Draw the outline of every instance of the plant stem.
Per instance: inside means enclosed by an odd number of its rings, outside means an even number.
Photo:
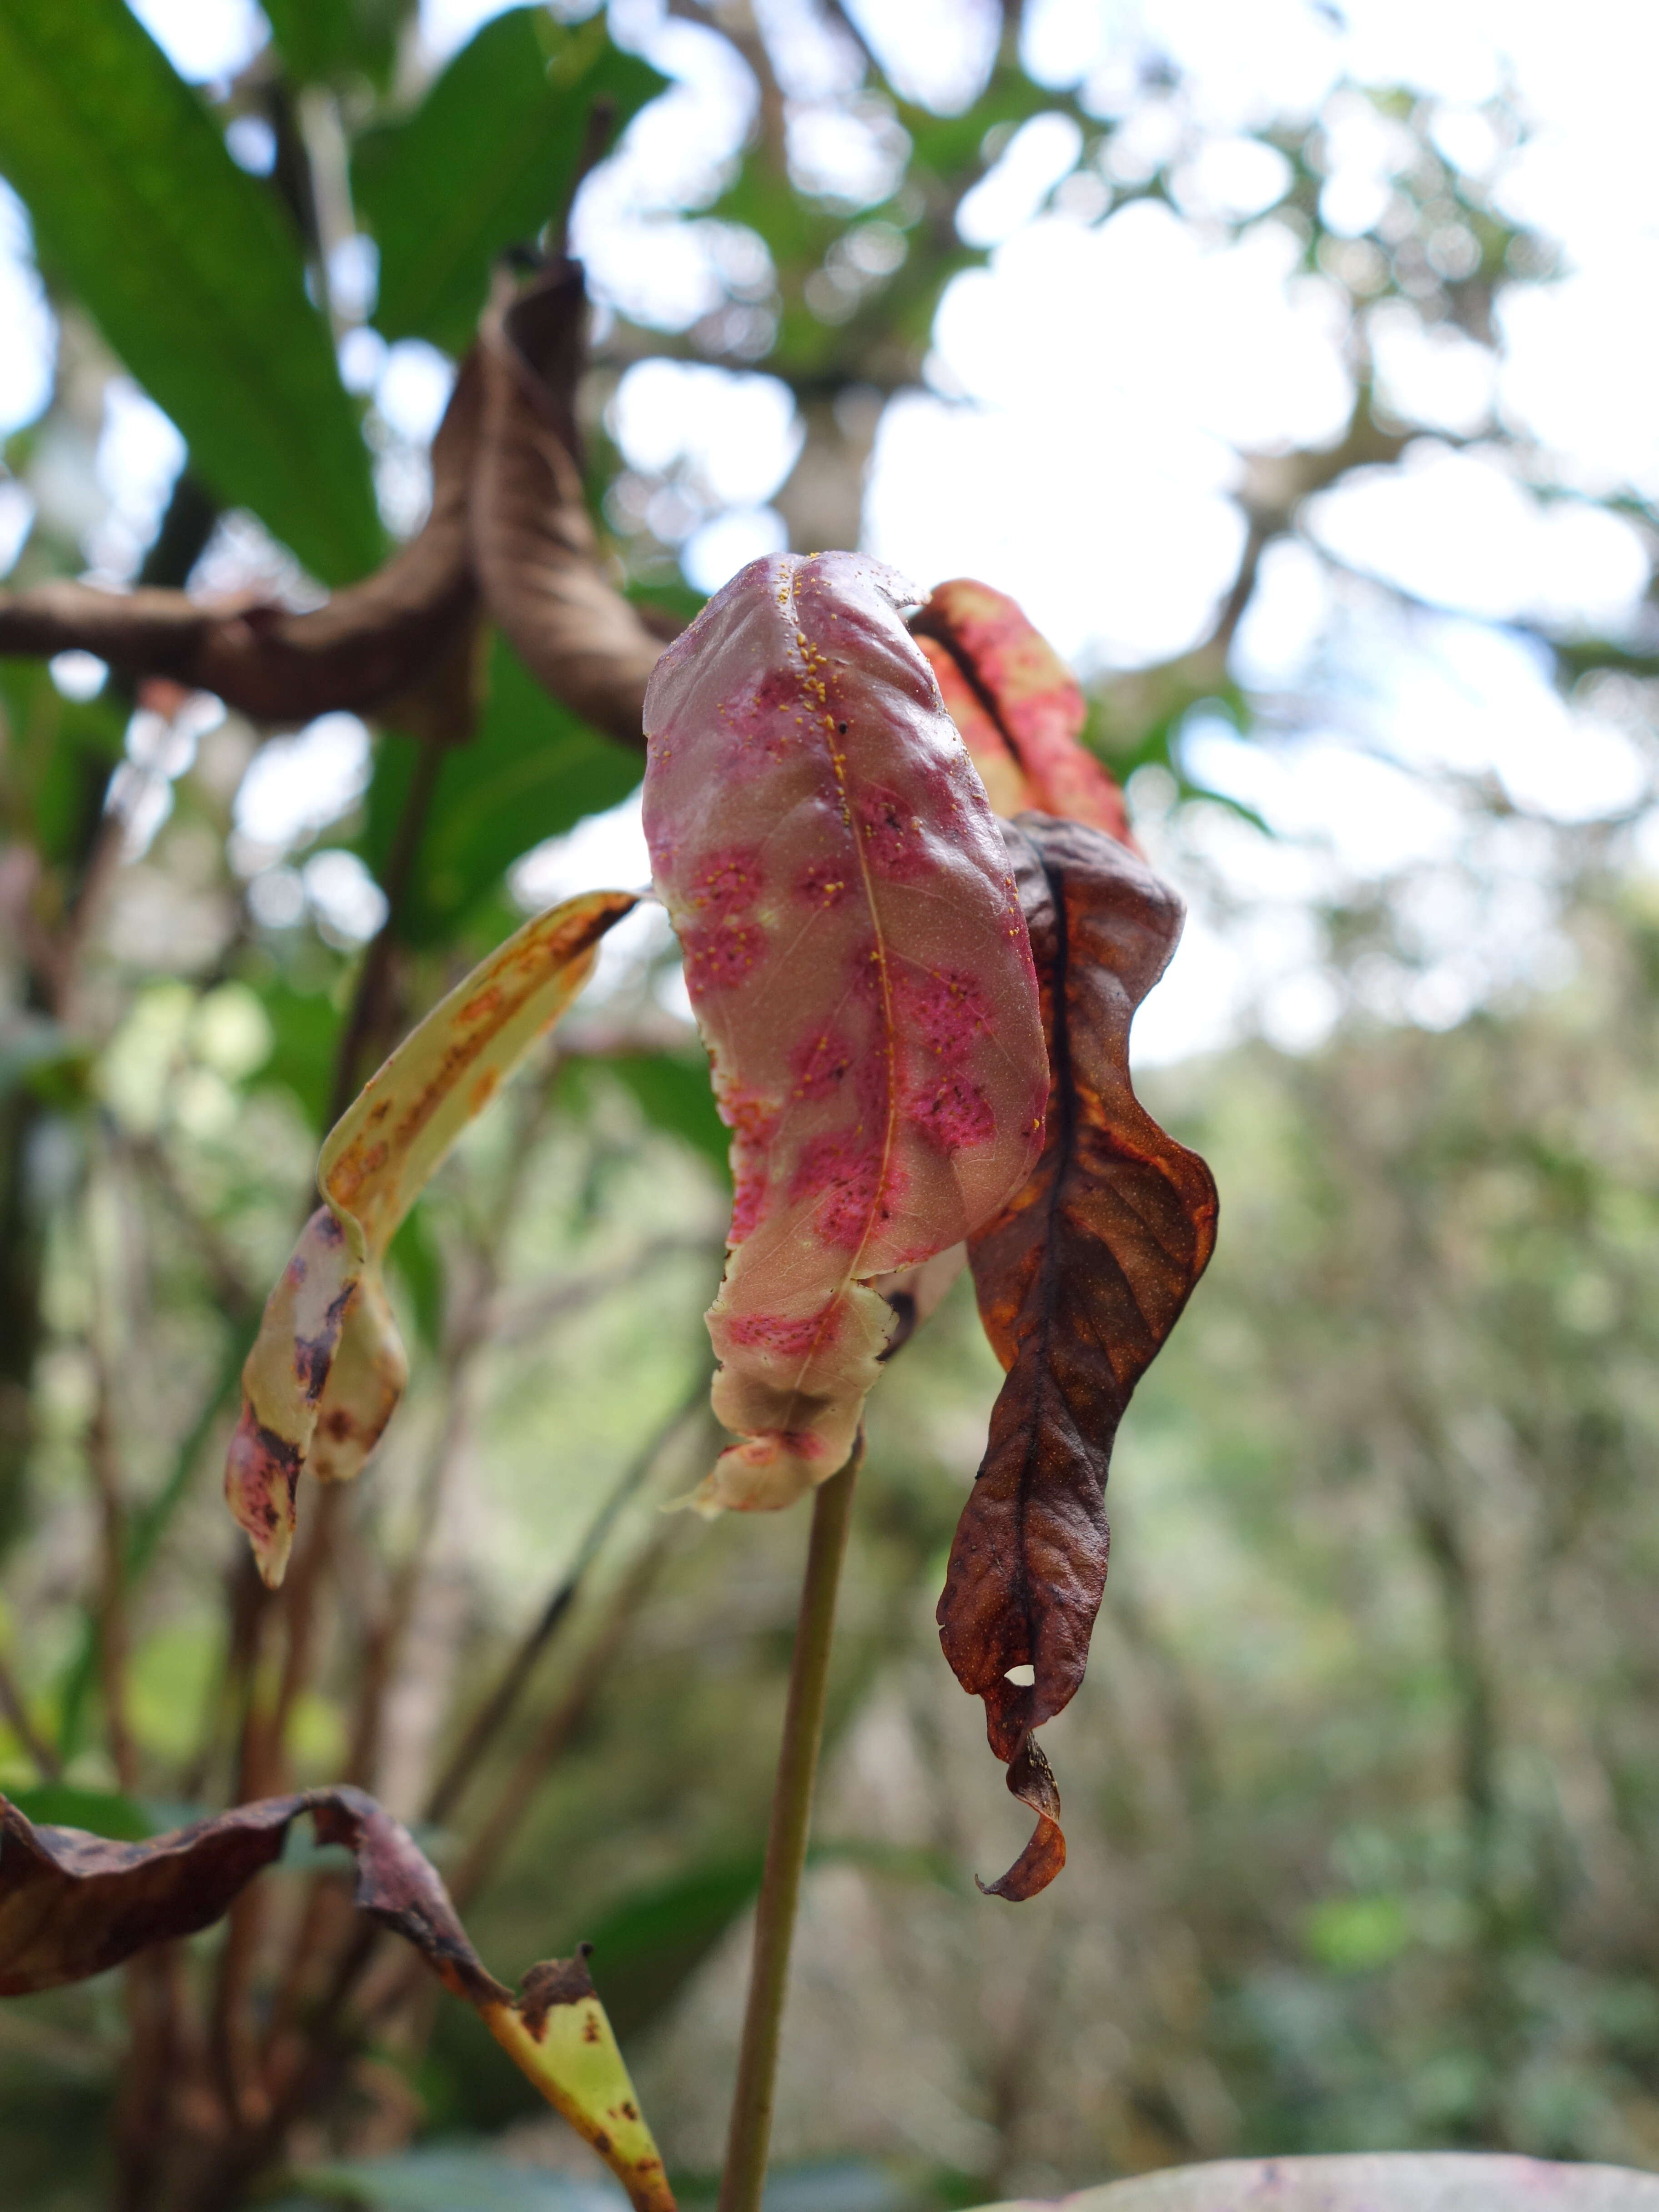
[[[803,1874],[821,1738],[837,1589],[845,1553],[854,1490],[864,1447],[862,1431],[848,1465],[816,1492],[762,1885],[757,1901],[750,1980],[718,2212],[759,2212],[772,2126],[777,2064],[791,1947]]]

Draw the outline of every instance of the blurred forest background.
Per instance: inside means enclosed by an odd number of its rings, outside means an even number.
[[[1644,161],[1656,31],[1628,7],[1370,6],[1314,0],[616,0],[609,13],[436,0],[6,0],[0,52],[0,577],[267,589],[301,605],[370,568],[423,516],[428,441],[499,256],[567,210],[597,305],[583,414],[592,508],[618,580],[681,618],[754,553],[865,543],[928,584],[968,572],[1012,591],[1078,667],[1148,850],[1193,907],[1188,942],[1141,1024],[1142,1091],[1220,1182],[1219,1254],[1124,1425],[1112,1482],[1113,1568],[1086,1689],[1050,1731],[1073,1853],[1062,1880],[1018,1910],[975,1893],[1026,1832],[935,1644],[933,1604],[998,1375],[959,1293],[873,1401],[784,2063],[777,2212],[945,2207],[1235,2152],[1475,2144],[1659,2167],[1659,772],[1653,356],[1659,192]],[[393,1248],[415,1387],[372,1471],[318,1508],[283,1597],[262,1605],[218,1491],[240,1360],[307,1198],[355,972],[380,928],[412,740],[343,715],[274,731],[76,654],[1,663],[0,1783],[44,1816],[138,1835],[252,1791],[349,1776],[418,1826],[498,1972],[585,1939],[660,2141],[694,2194],[717,2167],[805,1518],[663,1516],[708,1453],[703,1328],[726,1215],[724,1156],[664,922],[630,921],[556,1043],[468,1138]],[[646,873],[629,755],[553,706],[497,642],[483,726],[453,753],[391,929],[405,1021],[538,903]],[[342,2093],[288,2144],[286,2205],[569,2207],[597,2173],[463,2013],[379,1968],[382,1999]],[[0,2172],[8,2212],[102,2205],[126,2027],[118,1978],[0,2008]],[[337,1876],[282,1869],[234,1972],[269,2008],[301,1916],[327,1912]],[[458,1787],[456,1746],[515,1651],[526,1691]]]

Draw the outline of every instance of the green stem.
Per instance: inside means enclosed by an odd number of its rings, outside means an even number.
[[[757,1902],[750,1981],[718,2212],[760,2212],[775,2104],[776,2072],[791,1946],[802,1880],[821,1739],[837,1590],[847,1540],[854,1489],[864,1449],[862,1433],[847,1466],[816,1492],[763,1879]]]

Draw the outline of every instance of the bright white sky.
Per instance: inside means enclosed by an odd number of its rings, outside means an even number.
[[[1076,127],[1056,115],[1028,125],[963,210],[963,233],[993,253],[945,295],[927,382],[884,416],[866,498],[866,542],[923,585],[968,572],[1008,588],[1081,671],[1161,659],[1201,635],[1237,559],[1239,450],[1285,448],[1334,436],[1351,401],[1335,288],[1294,272],[1291,238],[1269,216],[1227,244],[1205,217],[1249,218],[1277,192],[1276,157],[1239,136],[1273,117],[1323,115],[1336,155],[1327,217],[1357,235],[1376,219],[1399,148],[1372,109],[1333,91],[1340,77],[1405,84],[1435,102],[1439,149],[1564,246],[1568,278],[1516,301],[1495,386],[1486,356],[1455,334],[1426,338],[1408,313],[1381,314],[1371,335],[1384,386],[1402,410],[1474,450],[1426,436],[1393,476],[1356,479],[1316,502],[1309,532],[1340,571],[1296,544],[1274,554],[1238,649],[1249,680],[1292,701],[1316,693],[1328,728],[1293,712],[1294,744],[1246,746],[1218,722],[1190,733],[1188,765],[1267,817],[1289,845],[1207,811],[1170,832],[1155,783],[1135,793],[1151,847],[1194,899],[1188,943],[1137,1029],[1139,1056],[1165,1060],[1225,1041],[1253,1012],[1286,1044],[1313,1041],[1331,1018],[1306,901],[1414,861],[1444,867],[1418,920],[1436,962],[1397,1011],[1441,1024],[1504,983],[1561,968],[1536,836],[1516,823],[1470,852],[1459,817],[1408,771],[1425,765],[1497,776],[1518,805],[1566,820],[1639,802],[1646,787],[1644,739],[1614,708],[1570,712],[1552,691],[1540,656],[1504,625],[1523,615],[1619,629],[1648,581],[1648,549],[1636,529],[1575,497],[1629,487],[1659,500],[1659,185],[1648,110],[1659,70],[1659,9],[1589,0],[1343,0],[1346,24],[1304,0],[1032,0],[1028,64],[1104,115],[1127,106],[1138,54],[1156,45],[1186,71],[1200,139],[1176,179],[1186,221],[1149,202],[1109,215],[1109,189],[1165,157],[1175,118],[1154,106],[1115,140],[1109,174],[1073,178],[1060,212],[1036,212],[1077,155]],[[728,46],[649,0],[616,0],[612,21],[677,82],[583,193],[576,237],[600,295],[665,328],[683,328],[721,298],[738,246],[715,226],[676,221],[677,207],[706,201],[749,125],[753,88]],[[641,475],[681,463],[709,515],[684,547],[687,573],[707,589],[782,534],[770,505],[799,441],[788,394],[774,379],[652,362],[629,373],[616,404],[618,439]],[[856,111],[847,55],[799,0],[764,0],[782,42],[797,161],[830,184],[880,192],[892,152]],[[126,574],[179,462],[170,428],[130,386],[112,388],[83,538],[92,565]],[[854,0],[854,13],[908,91],[945,106],[970,94],[994,31],[989,0]],[[0,432],[32,419],[48,397],[52,329],[27,258],[27,222],[0,192]],[[187,75],[206,81],[238,68],[265,35],[253,0],[130,0]],[[347,368],[408,455],[425,441],[448,386],[440,357],[358,335]],[[528,872],[530,882],[641,878],[636,810],[623,809]],[[304,818],[272,766],[238,809],[245,836],[280,849]],[[424,0],[422,42],[435,63],[496,10],[495,0]],[[1544,506],[1479,434],[1495,414],[1540,447],[1537,473],[1561,495]],[[0,574],[14,557],[31,512],[22,489],[0,478]],[[1507,150],[1478,108],[1501,92],[1529,119],[1529,143]],[[47,451],[31,485],[42,501],[87,497]],[[391,512],[419,497],[394,450],[381,486]],[[1408,618],[1365,578],[1384,578],[1443,611]],[[361,774],[332,738],[343,793]]]

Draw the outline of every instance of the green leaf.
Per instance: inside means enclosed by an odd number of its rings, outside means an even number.
[[[362,71],[378,84],[384,84],[394,61],[398,32],[410,10],[405,0],[264,0],[264,10],[289,77],[297,82],[330,81],[353,71]]]
[[[64,274],[118,354],[188,440],[194,468],[223,503],[249,507],[325,582],[344,581],[374,567],[382,549],[367,450],[337,374],[328,329],[306,295],[301,248],[269,189],[235,166],[207,111],[121,0],[8,0],[0,12],[0,169],[29,206],[44,256]]]
[[[388,1261],[398,1273],[410,1302],[419,1335],[425,1344],[435,1349],[441,1342],[444,1310],[444,1272],[442,1255],[427,1223],[423,1209],[416,1205],[396,1232],[388,1249]]]
[[[1390,1965],[1410,1943],[1410,1927],[1405,1904],[1398,1896],[1379,1895],[1327,1899],[1312,1909],[1304,1924],[1304,1939],[1310,1953],[1322,1964],[1339,1972],[1364,1972]]]
[[[86,1789],[53,1782],[27,1790],[8,1792],[10,1801],[32,1823],[80,1829],[106,1839],[135,1842],[146,1840],[157,1832],[151,1821],[134,1801],[118,1792]]]
[[[730,1130],[720,1121],[714,1103],[706,1056],[690,1057],[668,1053],[625,1054],[588,1062],[586,1067],[614,1076],[631,1092],[651,1124],[683,1139],[708,1159],[724,1177],[729,1176]]]
[[[595,100],[608,100],[614,116],[605,144],[668,82],[646,64],[610,43],[602,15],[574,28],[556,24],[543,8],[517,8],[489,21],[449,66],[409,120],[364,137],[355,151],[353,179],[356,204],[379,241],[381,269],[375,324],[387,337],[422,337],[459,353],[468,343],[484,301],[493,260],[509,245],[532,240],[568,197]]]
[[[297,1097],[312,1127],[320,1135],[325,1130],[341,1015],[325,991],[301,991],[281,976],[266,981],[248,978],[270,1024],[274,1042],[270,1056],[253,1080],[258,1087],[281,1085]]]
[[[603,738],[542,691],[507,644],[498,638],[492,653],[489,696],[480,727],[471,742],[454,749],[443,763],[410,896],[400,917],[402,933],[412,945],[437,944],[498,887],[509,865],[537,844],[624,799],[641,780],[643,757]],[[414,742],[393,733],[382,739],[368,798],[366,826],[357,848],[378,876],[385,866],[416,760]]]
[[[625,2039],[661,2014],[738,1917],[750,1907],[759,1889],[764,1855],[757,1853],[709,1862],[671,1881],[642,1889],[619,1901],[606,1916],[585,1931],[593,1945],[592,1966],[616,2032]]]
[[[32,661],[0,661],[0,726],[7,737],[0,768],[0,823],[10,836],[32,845],[51,861],[76,860],[84,855],[96,825],[110,772],[121,757],[125,716],[102,698],[77,702],[60,695],[44,665]]]

